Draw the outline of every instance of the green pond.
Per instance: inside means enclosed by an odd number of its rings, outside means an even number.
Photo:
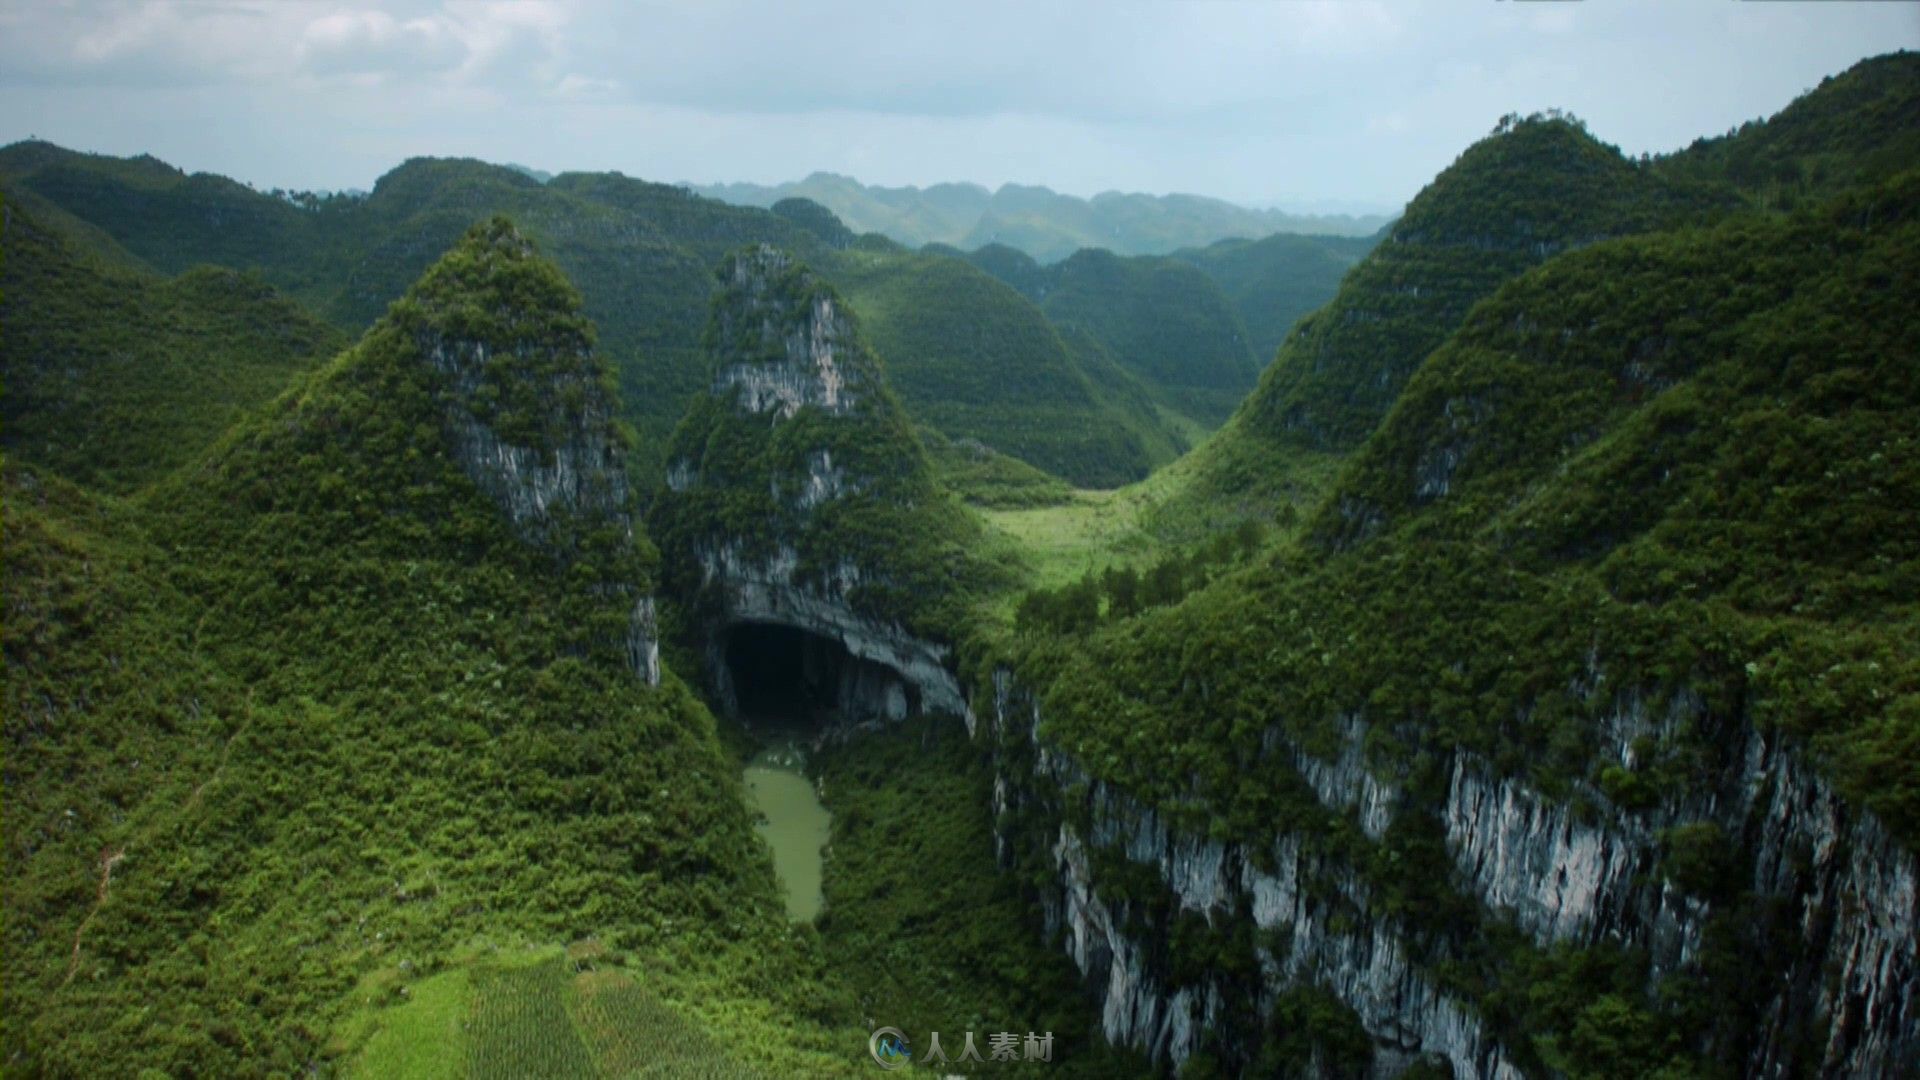
[[[828,839],[831,819],[806,773],[806,731],[801,727],[762,722],[751,725],[765,746],[747,765],[744,776],[751,802],[761,817],[756,826],[772,848],[775,868],[783,887],[789,916],[796,921],[811,921],[822,909],[822,850]]]

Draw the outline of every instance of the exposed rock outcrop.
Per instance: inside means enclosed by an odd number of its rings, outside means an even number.
[[[1000,747],[994,797],[997,820],[1027,820],[1028,840],[1002,830],[996,843],[1006,864],[1035,836],[1053,881],[1040,892],[1048,928],[1088,978],[1108,1038],[1176,1067],[1197,1049],[1202,1032],[1218,1047],[1245,1047],[1251,1033],[1222,1030],[1238,1016],[1263,1015],[1279,992],[1298,985],[1322,988],[1353,1009],[1375,1042],[1374,1071],[1390,1076],[1420,1059],[1444,1059],[1458,1077],[1518,1077],[1515,1055],[1488,1030],[1474,1003],[1452,996],[1411,954],[1397,920],[1379,911],[1365,875],[1339,857],[1283,832],[1262,852],[1170,825],[1163,814],[1091,775],[1042,739],[1039,703],[1009,672],[994,674],[992,708],[980,710],[982,738]],[[1585,815],[1468,755],[1457,755],[1441,816],[1458,886],[1542,947],[1616,945],[1646,950],[1655,977],[1695,965],[1713,909],[1661,873],[1662,831],[1685,823],[1712,823],[1752,856],[1746,888],[1782,910],[1798,950],[1764,961],[1777,983],[1744,1049],[1747,1075],[1889,1076],[1920,1055],[1920,1005],[1915,862],[1870,815],[1848,807],[1795,749],[1740,722],[1745,734],[1727,750],[1722,782],[1635,813],[1609,808]],[[1179,910],[1198,913],[1212,926],[1249,918],[1259,930],[1257,988],[1217,975],[1178,986],[1166,960],[1170,927],[1147,916],[1148,905],[1101,876],[1099,850],[1153,870]],[[1296,770],[1330,809],[1354,814],[1367,837],[1377,840],[1406,803],[1396,780],[1366,763],[1364,718],[1348,715],[1339,722],[1340,745],[1329,755],[1310,755],[1274,731],[1265,739],[1269,766]],[[1603,725],[1612,752],[1625,760],[1682,726],[1709,722],[1698,699],[1682,693],[1657,710],[1641,695],[1624,695]]]
[[[609,524],[627,547],[640,543],[606,365],[596,354],[576,297],[561,279],[558,290],[546,279],[559,273],[541,260],[533,244],[504,219],[496,219],[477,228],[408,295],[422,316],[411,321],[416,347],[443,379],[441,421],[452,457],[475,486],[503,512],[523,539],[569,562],[578,554],[584,532]],[[641,582],[621,579],[597,582],[596,588],[631,605],[623,647],[632,671],[652,686],[660,680],[660,661],[654,601]],[[513,307],[501,279],[528,278],[547,288],[517,290],[548,301],[540,311]],[[488,307],[478,321],[462,309],[473,304]],[[503,413],[513,422],[513,437],[501,433]]]
[[[950,649],[912,625],[918,606],[937,601],[953,570],[935,557],[927,536],[942,532],[954,510],[932,479],[921,450],[849,312],[830,287],[785,253],[762,245],[735,254],[720,269],[707,342],[714,363],[709,395],[695,404],[671,445],[660,516],[680,591],[696,605],[709,663],[709,678],[723,707],[736,701],[720,642],[730,626],[748,622],[784,626],[830,639],[852,658],[837,702],[845,721],[886,720],[921,711],[965,713],[966,702],[951,668]]]

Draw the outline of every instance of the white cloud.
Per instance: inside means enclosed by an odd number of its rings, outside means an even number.
[[[380,10],[335,10],[310,20],[302,31],[297,53],[300,70],[315,75],[413,75],[451,70],[467,60],[467,47],[440,18],[417,18],[401,21]]]

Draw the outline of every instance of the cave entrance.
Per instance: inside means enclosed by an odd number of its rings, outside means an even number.
[[[820,726],[874,719],[900,719],[917,710],[914,691],[893,668],[853,656],[838,639],[789,626],[749,622],[730,626],[723,640],[724,681],[731,704],[743,719],[801,721]]]

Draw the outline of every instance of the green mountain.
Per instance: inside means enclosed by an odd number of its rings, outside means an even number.
[[[1064,340],[1040,310],[1003,284],[958,258],[869,247],[819,258],[822,272],[845,294],[886,365],[889,381],[914,417],[954,439],[970,439],[1082,485],[1109,487],[1144,477],[1150,468],[1170,461],[1186,448],[1129,376]]]
[[[1363,882],[1375,931],[1390,923],[1438,991],[1468,1003],[1518,1067],[1576,1074],[1701,1070],[1784,1052],[1759,1033],[1783,1023],[1807,1040],[1827,1040],[1811,1003],[1768,1005],[1791,971],[1812,970],[1810,996],[1851,980],[1767,889],[1798,887],[1768,870],[1769,828],[1739,809],[1748,784],[1807,786],[1749,750],[1755,739],[1801,747],[1852,805],[1870,808],[1909,851],[1920,835],[1920,788],[1910,764],[1920,657],[1920,475],[1912,454],[1919,423],[1920,172],[1788,218],[1738,217],[1717,226],[1604,242],[1556,257],[1495,291],[1414,372],[1398,402],[1323,502],[1305,542],[1187,599],[1033,655],[1049,738],[1092,775],[1221,840],[1261,847],[1277,832],[1315,846],[1329,879]],[[1531,807],[1573,804],[1573,818],[1616,836],[1663,828],[1645,871],[1710,907],[1699,953],[1676,965],[1655,937],[1548,945],[1501,928],[1531,912],[1481,900],[1494,869],[1461,863],[1464,785],[1484,767]],[[1347,768],[1346,752],[1396,798],[1392,825],[1357,827],[1337,812],[1358,779],[1313,791],[1292,768],[1249,773],[1247,761],[1276,759],[1275,747],[1302,747],[1304,773]],[[1176,948],[1242,948],[1169,926]],[[1882,865],[1863,826],[1851,856]],[[1501,836],[1527,844],[1524,822],[1502,819]],[[1353,723],[1364,724],[1364,749],[1340,750]],[[1910,1039],[1890,1013],[1875,1030]]]
[[[1181,261],[1156,257],[1122,258],[1104,250],[1083,250],[1058,264],[1041,306],[1055,325],[1083,332],[1106,348],[1113,358],[1178,410],[1212,427],[1225,419],[1253,385],[1259,370],[1236,312],[1210,278]]]
[[[738,252],[723,263],[708,332],[712,392],[696,400],[669,446],[669,489],[657,511],[659,535],[683,574],[705,566],[699,584],[683,583],[682,595],[695,594],[713,577],[715,564],[792,561],[780,574],[782,587],[848,592],[850,605],[868,617],[950,635],[965,617],[961,595],[971,580],[979,527],[940,485],[852,310],[828,283],[790,255],[764,245]]]
[[[1212,278],[1236,309],[1257,362],[1263,366],[1270,361],[1294,324],[1332,299],[1346,273],[1372,249],[1379,237],[1312,236],[1280,233],[1258,240],[1230,239],[1174,253],[1173,257],[1195,266]]]
[[[1616,149],[1594,140],[1577,121],[1557,116],[1503,119],[1495,133],[1467,150],[1418,195],[1382,241],[1344,278],[1334,300],[1297,323],[1254,390],[1225,427],[1194,455],[1191,485],[1172,512],[1179,517],[1191,507],[1236,500],[1256,516],[1295,498],[1296,464],[1316,465],[1324,456],[1344,454],[1361,444],[1391,408],[1412,372],[1463,320],[1469,310],[1506,281],[1558,254],[1616,236],[1704,221],[1739,204],[1731,192],[1714,185],[1677,182],[1625,160]]]
[[[1382,243],[1347,277],[1334,300],[1296,328],[1244,410],[1246,427],[1322,449],[1352,448],[1370,434],[1421,360],[1462,320],[1467,310],[1506,280],[1556,254],[1610,237],[1686,223],[1727,207],[1725,203],[1636,167],[1570,119],[1547,117],[1513,121],[1466,152],[1416,197]]]
[[[334,1025],[361,1009],[403,1002],[430,977],[494,949],[591,936],[671,969],[671,943],[698,940],[716,956],[741,951],[743,975],[785,949],[772,880],[706,711],[669,677],[651,687],[636,599],[651,582],[651,548],[632,534],[604,363],[590,350],[577,294],[509,225],[476,228],[355,345],[229,435],[201,461],[129,503],[97,498],[17,464],[7,469],[6,542],[7,1059],[26,1073],[222,1075],[308,1071],[358,1047],[329,1042]]]
[[[700,346],[714,263],[739,245],[767,241],[805,254],[846,286],[890,357],[902,367],[899,389],[910,410],[955,438],[972,438],[1082,484],[1112,485],[1139,478],[1186,446],[1132,388],[1094,383],[1028,304],[962,265],[872,244],[854,252],[847,230],[823,211],[795,201],[774,212],[736,207],[616,174],[563,174],[543,184],[513,169],[464,160],[414,159],[385,175],[366,198],[333,197],[306,209],[219,178],[185,175],[149,159],[128,161],[71,153],[40,142],[0,149],[0,177],[96,226],[141,260],[170,273],[205,260],[254,272],[353,333],[367,325],[474,222],[496,212],[510,213],[576,283],[618,374],[627,419],[637,430],[635,468],[657,477],[666,440],[688,404],[704,390],[705,359]]]
[[[1086,249],[1059,263],[1045,267],[1015,248],[991,243],[968,254],[944,245],[929,245],[927,252],[964,259],[1004,282],[1037,304],[1062,337],[1091,346],[1164,409],[1203,430],[1219,426],[1252,386],[1258,372],[1235,310],[1211,276],[1182,260],[1153,256],[1121,257],[1104,250]],[[1242,284],[1249,284],[1259,271],[1247,272]],[[1336,275],[1326,284],[1330,294]],[[1097,369],[1102,359],[1089,361]]]
[[[1105,248],[1124,255],[1163,254],[1232,237],[1257,238],[1280,232],[1362,236],[1376,232],[1388,219],[1378,216],[1302,216],[1275,210],[1256,210],[1201,196],[1175,194],[1163,196],[1106,192],[1085,200],[1038,186],[1006,184],[994,192],[975,184],[938,184],[925,188],[868,186],[846,176],[820,172],[799,181],[770,186],[740,183],[693,186],[698,193],[739,205],[770,207],[783,198],[803,197],[826,207],[857,232],[878,232],[910,248],[936,242],[968,250],[996,243],[1008,245],[1046,264],[1058,261],[1083,248]]]
[[[1904,51],[1865,60],[1842,73],[1823,79],[1820,85],[1771,118],[1750,121],[1722,136],[1700,139],[1684,150],[1657,160],[1657,168],[1675,177],[1732,183],[1763,206],[1790,207],[1801,201],[1830,197],[1852,185],[1884,181],[1920,160],[1920,53]]]
[[[0,442],[10,455],[97,490],[124,493],[140,488],[196,456],[243,416],[261,406],[346,343],[344,337],[252,275],[209,266],[196,267],[169,279],[153,273],[117,245],[30,194],[8,192],[5,197],[4,264],[0,269],[0,321],[7,333],[4,398],[0,398]]]
[[[1377,244],[1233,242],[1165,257],[1086,252],[1048,266],[1008,246],[910,251],[797,196],[763,212],[605,173],[536,179],[476,162],[410,161],[364,198],[266,195],[142,159],[91,159],[36,142],[5,148],[6,461],[0,467],[0,723],[6,816],[0,1056],[22,1076],[872,1076],[876,1029],[897,1027],[915,1058],[1048,1040],[1050,1061],[983,1061],[978,1071],[1087,1080],[1142,1076],[1888,1076],[1920,1054],[1920,165],[1909,106],[1920,71],[1906,55],[1864,63],[1766,122],[1664,159],[1629,163],[1566,116],[1509,117],[1431,183]],[[831,814],[817,917],[791,922],[742,767],[765,743],[761,708],[806,728],[803,792]],[[1031,464],[1114,479],[1172,452],[1196,409],[1257,370],[1243,306],[1300,304],[1345,251],[1357,260],[1319,310],[1299,319],[1224,430],[1137,486],[1078,492]],[[1014,188],[1006,208],[1046,216],[1057,195]]]

